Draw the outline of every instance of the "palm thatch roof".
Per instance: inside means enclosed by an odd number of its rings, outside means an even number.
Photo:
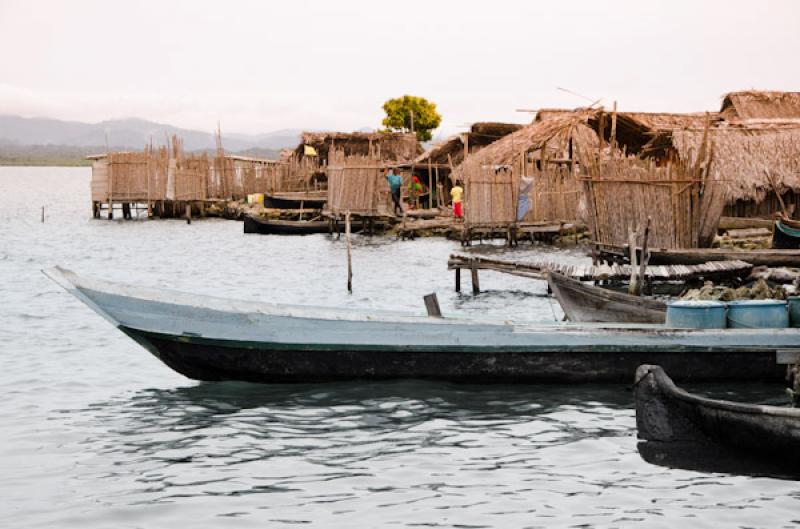
[[[759,91],[751,90],[727,93],[724,97],[720,113],[723,118],[731,122],[754,121],[800,121],[800,92]]]
[[[303,132],[301,136],[301,143],[295,151],[300,157],[304,157],[305,145],[313,147],[317,152],[320,162],[326,162],[331,145],[344,152],[346,156],[359,155],[364,156],[369,155],[372,149],[378,149],[381,161],[392,162],[408,162],[415,159],[423,151],[414,133],[376,132]]]
[[[469,133],[453,135],[443,142],[435,144],[416,159],[415,164],[423,165],[427,163],[446,165],[452,163],[455,167],[462,162],[464,157],[464,139],[466,135],[469,152],[475,152],[516,131],[525,126],[520,124],[493,122],[477,122],[472,125]]]
[[[761,202],[774,191],[767,176],[767,171],[781,194],[789,190],[800,191],[800,124],[772,125],[759,125],[716,127],[709,130],[709,137],[713,152],[710,175],[722,181],[726,189],[726,201],[730,204],[739,200]],[[671,134],[672,145],[682,159],[692,163],[700,148],[704,131],[700,129],[675,130]]]
[[[475,153],[469,155],[469,161],[482,165],[498,166],[512,164],[517,157],[524,153],[540,150],[546,145],[551,158],[566,157],[570,138],[574,139],[586,149],[596,148],[599,142],[596,134],[589,126],[589,121],[600,111],[595,109],[579,109],[571,111],[540,112],[532,123],[510,134]]]
[[[674,130],[689,128],[703,128],[707,119],[709,123],[718,121],[718,115],[709,113],[664,113],[642,112],[618,112],[616,120],[616,143],[628,153],[644,157],[666,158],[670,150],[669,134]],[[612,114],[605,112],[601,123],[601,114],[599,113],[590,120],[590,125],[600,135],[602,127],[602,134],[606,142],[610,141],[612,130]]]

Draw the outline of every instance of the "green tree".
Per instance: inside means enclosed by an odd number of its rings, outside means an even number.
[[[419,141],[429,141],[432,137],[431,131],[437,128],[441,122],[441,116],[436,110],[436,105],[421,97],[406,95],[402,97],[388,100],[383,104],[383,110],[387,113],[382,123],[387,129],[398,131],[411,131],[413,122],[413,130],[416,134]]]

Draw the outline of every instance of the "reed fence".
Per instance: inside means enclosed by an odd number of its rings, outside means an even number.
[[[627,157],[584,163],[585,175],[584,183],[590,212],[590,224],[596,243],[620,247],[628,243],[630,230],[639,230],[651,217],[651,227],[648,241],[651,247],[668,248],[695,248],[709,245],[718,224],[722,211],[717,205],[724,194],[717,189],[716,181],[707,178],[708,164],[693,167],[680,162],[671,162],[663,166],[658,166],[655,161]]]
[[[388,195],[388,185],[382,175],[382,166],[380,159],[374,151],[367,155],[360,155],[346,156],[343,150],[332,149],[329,153],[327,170],[328,182],[328,208],[333,215],[341,215],[347,212],[362,216],[377,216],[383,193]]]

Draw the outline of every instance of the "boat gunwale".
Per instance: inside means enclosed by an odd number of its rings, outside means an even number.
[[[769,335],[780,334],[791,335],[800,333],[799,328],[759,329],[734,328],[716,329],[690,329],[665,327],[661,324],[596,322],[592,323],[570,322],[535,322],[520,320],[483,319],[471,317],[437,317],[377,309],[348,308],[284,304],[234,299],[202,294],[193,294],[178,290],[137,286],[129,284],[79,276],[71,271],[57,266],[43,270],[44,274],[86,303],[97,312],[116,325],[120,324],[82,290],[84,290],[166,305],[198,308],[234,314],[248,314],[334,321],[401,323],[424,323],[432,325],[482,325],[500,328],[510,328],[515,333],[569,332],[578,334],[602,331],[607,334],[639,334],[685,336],[712,336],[740,334],[745,335]],[[786,349],[786,346],[769,346],[764,349]]]
[[[674,382],[666,373],[662,367],[653,365],[642,365],[637,371],[637,377],[635,381],[635,385],[642,383],[647,376],[653,376],[659,389],[668,398],[672,398],[689,404],[698,405],[715,410],[744,414],[759,415],[767,415],[777,417],[800,418],[800,408],[784,408],[776,406],[743,403],[706,397],[689,392],[677,386]]]

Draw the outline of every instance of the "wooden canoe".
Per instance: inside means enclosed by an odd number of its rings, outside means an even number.
[[[635,381],[636,420],[639,439],[660,443],[714,443],[740,450],[750,457],[767,458],[778,457],[788,465],[800,468],[800,409],[785,407],[749,404],[712,399],[690,393],[676,386],[661,366],[643,365],[636,370]]]
[[[244,233],[270,234],[279,235],[305,235],[317,233],[329,233],[329,221],[292,221],[272,219],[267,219],[251,215],[246,215],[244,219]]]
[[[264,196],[264,207],[268,208],[283,209],[322,209],[327,201],[327,191],[311,191],[309,192],[293,192],[266,194]]]
[[[303,382],[352,379],[418,378],[478,382],[625,382],[640,364],[657,363],[690,380],[755,379],[781,380],[785,371],[775,363],[776,350],[800,347],[800,329],[672,329],[650,324],[606,324],[538,323],[427,316],[385,311],[299,306],[233,300],[136,286],[81,277],[58,267],[45,271],[47,275],[173,369],[193,379],[268,382]]]
[[[572,322],[607,322],[630,323],[664,323],[666,316],[666,305],[661,301],[635,296],[590,285],[555,272],[548,272],[547,277],[548,285],[561,306],[568,320]]]

